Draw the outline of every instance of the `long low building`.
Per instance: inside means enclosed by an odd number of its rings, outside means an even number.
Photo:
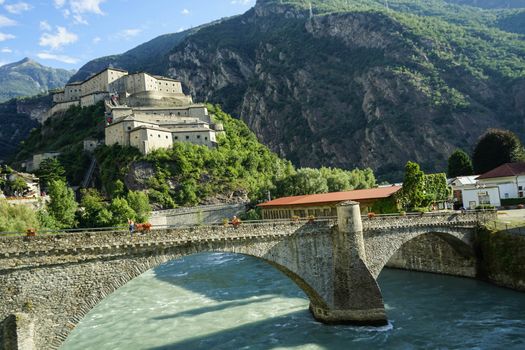
[[[341,192],[337,192],[286,197],[281,198],[269,201],[258,205],[261,209],[263,219],[289,219],[293,217],[305,218],[310,216],[321,217],[337,216],[336,207],[339,203],[347,201],[355,201],[360,203],[361,212],[365,214],[371,211],[374,204],[378,201],[390,198],[401,189],[401,186],[389,186],[376,188]]]

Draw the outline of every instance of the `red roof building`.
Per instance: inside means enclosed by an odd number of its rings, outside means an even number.
[[[355,201],[360,203],[361,211],[366,214],[371,208],[376,201],[388,198],[401,189],[401,186],[389,186],[376,188],[350,191],[285,197],[269,201],[258,205],[262,211],[262,215],[264,219],[286,219],[295,216],[304,218],[309,216],[322,217],[336,216],[336,205],[345,201]]]
[[[525,163],[506,163],[502,165],[485,173],[480,175],[477,179],[478,180],[495,178],[508,177],[523,175],[525,175]]]

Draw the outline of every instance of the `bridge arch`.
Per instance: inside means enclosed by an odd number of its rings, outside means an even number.
[[[439,245],[439,241],[451,248],[457,255],[474,260],[475,254],[473,243],[473,231],[469,228],[455,227],[432,227],[398,228],[395,230],[374,230],[365,233],[365,243],[367,254],[367,259],[368,265],[372,274],[376,279],[387,264],[397,255],[411,244],[423,238],[434,238],[434,243]],[[435,271],[424,269],[420,271],[447,273],[442,271]],[[395,262],[391,267],[402,267],[398,262],[396,266]],[[467,273],[465,276],[474,277],[475,271],[473,274]],[[418,254],[425,254],[423,251]]]

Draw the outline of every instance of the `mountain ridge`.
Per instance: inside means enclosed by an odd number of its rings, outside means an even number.
[[[41,64],[27,57],[23,59],[15,62],[0,66],[0,80],[2,83],[0,86],[0,102],[6,101],[12,98],[21,97],[28,97],[44,93],[50,90],[62,87],[67,82],[74,72],[63,69],[58,69],[41,65]]]
[[[162,70],[155,73],[179,78],[196,99],[222,104],[225,110],[243,119],[264,143],[280,155],[292,160],[297,166],[336,166],[350,169],[356,166],[371,166],[382,178],[399,179],[406,160],[419,161],[427,172],[443,169],[447,156],[457,147],[468,149],[488,126],[508,127],[524,137],[525,95],[525,36],[515,32],[520,25],[513,24],[509,33],[499,28],[501,19],[523,14],[522,10],[482,10],[436,0],[424,2],[391,0],[387,10],[382,1],[344,0],[314,1],[311,13],[307,1],[260,1],[243,15],[207,26],[187,35],[158,60],[154,52],[150,55]],[[79,72],[90,75],[85,65]]]

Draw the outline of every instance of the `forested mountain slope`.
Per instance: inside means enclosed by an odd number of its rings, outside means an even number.
[[[261,141],[274,151],[300,166],[336,166],[340,167],[371,166],[381,178],[398,179],[407,160],[416,160],[427,171],[442,170],[450,153],[457,147],[469,147],[489,127],[508,127],[524,137],[525,97],[525,45],[523,33],[523,10],[503,8],[490,10],[438,0],[388,0],[388,9],[383,0],[259,0],[254,8],[243,15],[198,30],[177,43],[165,58],[156,63],[164,71],[156,71],[182,80],[196,99],[222,104],[224,109],[246,121]],[[491,1],[472,1],[470,5],[490,7]],[[89,64],[81,72],[88,72]]]

